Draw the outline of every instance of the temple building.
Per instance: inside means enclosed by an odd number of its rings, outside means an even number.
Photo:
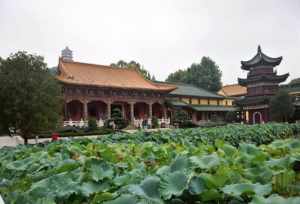
[[[276,94],[279,88],[279,83],[284,82],[288,78],[289,74],[279,75],[274,71],[274,67],[279,65],[282,61],[282,57],[273,58],[268,56],[262,52],[260,46],[258,46],[257,53],[253,58],[247,61],[241,61],[241,68],[246,71],[248,71],[247,77],[246,79],[238,78],[238,84],[244,87],[246,87],[247,91],[246,95],[240,99],[236,100],[235,103],[242,108],[244,114],[244,118],[248,119],[250,123],[258,123],[267,122],[270,120],[269,111],[269,106],[270,98]]]
[[[62,51],[62,55],[59,59],[58,69],[56,77],[62,85],[63,89],[64,105],[64,124],[77,125],[85,123],[91,117],[95,118],[99,121],[103,121],[110,118],[113,109],[117,108],[121,110],[123,118],[129,121],[137,127],[141,121],[146,119],[151,120],[154,116],[163,121],[169,123],[175,110],[180,109],[186,111],[194,122],[209,121],[213,116],[224,117],[226,112],[237,110],[233,105],[233,100],[227,97],[216,94],[190,85],[155,82],[145,79],[136,69],[118,68],[107,66],[73,61],[73,53],[68,47]]]

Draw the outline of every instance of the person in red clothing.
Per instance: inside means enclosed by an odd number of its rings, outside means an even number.
[[[55,133],[52,133],[51,139],[53,140],[51,141],[55,141],[59,140],[59,134],[54,132]]]

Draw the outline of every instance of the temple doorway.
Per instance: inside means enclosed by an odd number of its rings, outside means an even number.
[[[104,102],[100,101],[92,101],[88,103],[88,117],[90,118],[94,118],[98,120],[101,119],[105,119],[107,116],[107,106]]]
[[[262,123],[262,114],[259,112],[254,112],[253,115],[253,124],[258,124]]]
[[[66,108],[67,117],[64,118],[69,119],[70,119],[74,121],[78,121],[82,119],[83,117],[83,105],[80,101],[76,100],[74,100],[67,103]]]

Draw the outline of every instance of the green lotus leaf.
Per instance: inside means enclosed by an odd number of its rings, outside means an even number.
[[[201,194],[201,198],[202,200],[208,202],[206,201],[220,200],[222,198],[222,194],[216,189],[212,189],[208,190],[204,192]]]
[[[53,199],[49,198],[44,197],[46,198],[41,198],[37,200],[36,204],[56,204],[56,203]]]
[[[88,197],[92,194],[99,192],[107,191],[107,190],[111,188],[111,187],[108,182],[100,183],[95,182],[91,181],[87,182],[85,182],[81,184],[79,188],[80,188],[80,192],[85,196]]]
[[[156,174],[162,176],[162,175],[170,173],[170,167],[168,166],[163,166],[159,168],[156,172]]]
[[[204,183],[206,188],[209,189],[214,188],[218,188],[223,186],[227,179],[225,175],[219,174],[221,175],[217,174],[212,175],[214,174],[205,173],[201,173],[199,176],[199,177],[203,182]]]
[[[187,188],[188,180],[188,178],[184,173],[180,172],[176,171],[178,172],[173,172],[164,176],[161,181],[160,186],[160,191],[163,198],[168,200],[169,199],[174,195],[177,196],[181,195],[183,191]]]
[[[142,181],[140,185],[132,185],[129,187],[129,191],[133,194],[137,195],[142,199],[141,202],[142,203],[161,204],[164,202],[160,199],[159,187],[160,183],[160,179],[158,177],[150,176],[148,177],[147,177]]]
[[[234,155],[237,151],[237,149],[231,145],[229,144],[224,144],[222,148],[223,151],[225,152],[226,156],[230,157]]]
[[[196,194],[196,195],[200,194],[206,190],[206,186],[205,183],[202,178],[198,177],[193,177],[190,182],[189,187],[189,192],[192,194]]]
[[[97,193],[94,197],[91,203],[92,204],[101,204],[105,201],[109,201],[113,199],[114,198],[114,194],[107,192],[103,192],[105,193]]]
[[[203,169],[210,169],[216,167],[220,165],[220,160],[217,154],[216,153],[212,153],[214,154],[207,155],[200,157],[194,156],[190,157],[191,162],[197,167]]]
[[[229,195],[236,196],[240,196],[243,194],[244,194],[253,195],[251,194],[263,196],[270,194],[272,190],[272,185],[270,184],[263,185],[258,183],[254,184],[246,183],[241,183],[239,184],[235,184],[227,185],[224,187],[222,189],[223,192]]]
[[[188,158],[189,157],[183,156],[178,156],[171,165],[170,168],[171,172],[180,171],[184,171],[190,167],[190,162]]]
[[[270,197],[266,198],[265,198],[261,196],[255,196],[250,203],[251,204],[299,204],[300,202],[300,197],[296,197],[284,198],[280,196],[276,195],[271,195]]]
[[[112,166],[110,166],[107,162],[98,160],[93,160],[91,164],[90,170],[91,172],[92,179],[97,182],[106,178],[112,179],[114,175],[114,171]]]
[[[260,165],[262,166],[258,166],[251,168],[245,169],[244,174],[243,172],[244,177],[250,180],[254,183],[259,182],[264,184],[270,182],[272,180],[273,172],[269,167],[265,165]]]
[[[79,183],[73,179],[71,173],[67,172],[69,173],[63,173],[52,176],[49,177],[33,184],[29,190],[28,193],[33,196],[36,197],[60,198],[67,197],[72,194],[78,192],[79,188]]]
[[[111,201],[107,201],[102,204],[138,204],[137,198],[136,197],[132,195],[125,194],[123,195],[122,195],[119,197]]]
[[[156,199],[160,199],[159,189],[160,179],[157,177],[151,176],[146,178],[141,182],[140,186],[143,191],[147,197],[156,198]]]

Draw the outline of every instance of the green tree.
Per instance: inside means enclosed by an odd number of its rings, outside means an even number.
[[[293,115],[294,111],[295,111],[291,96],[288,93],[288,92],[280,90],[275,96],[273,96],[270,102],[270,110],[271,118],[273,121],[284,122],[288,121]]]
[[[62,104],[61,89],[58,83],[55,79],[49,72],[44,62],[43,57],[26,53],[27,52],[18,52],[11,55],[6,59],[2,59],[0,66],[0,124],[8,135],[9,133],[9,128],[13,128],[19,131],[20,135],[24,138],[25,145],[28,143],[28,138],[32,137],[34,133],[44,130],[49,130],[57,126],[62,108]]]
[[[197,87],[203,88],[211,91],[216,92],[220,90],[222,86],[221,79],[222,73],[219,68],[219,67],[213,60],[208,57],[202,57],[201,62],[199,63],[193,63],[190,67],[185,70],[179,70],[174,73],[171,73],[168,77],[166,81],[171,82],[180,82],[194,85]]]
[[[141,64],[135,61],[133,61],[133,60],[128,63],[127,62],[123,60],[119,60],[117,63],[113,63],[109,65],[113,67],[124,68],[135,69],[141,73],[144,77],[144,78],[148,80],[155,79],[154,75],[151,77],[150,73],[145,69],[144,68]]]
[[[300,84],[300,78],[294,78],[296,79],[291,80],[289,84],[290,85],[296,85]]]
[[[185,70],[181,70],[180,68],[179,70],[174,72],[175,73],[171,73],[167,78],[166,81],[169,82],[184,82],[188,81],[186,79],[187,73],[186,75],[187,71]]]
[[[111,114],[111,118],[105,121],[105,125],[104,126],[111,129],[113,128],[112,121],[115,125],[115,128],[119,130],[120,129],[126,128],[128,126],[128,122],[123,118],[121,109],[116,107],[117,108],[113,108]]]

